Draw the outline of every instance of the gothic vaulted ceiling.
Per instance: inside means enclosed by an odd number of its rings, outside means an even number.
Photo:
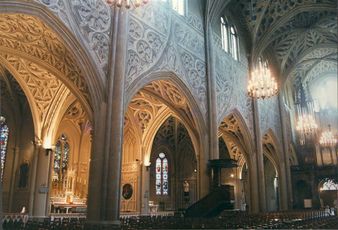
[[[255,61],[261,55],[268,57],[273,64],[282,82],[288,79],[302,78],[303,82],[315,79],[329,73],[337,73],[337,47],[338,43],[337,32],[337,0],[232,0],[228,7],[232,12],[241,12],[241,25],[245,25],[246,29],[250,32],[253,46],[252,49],[252,60]]]

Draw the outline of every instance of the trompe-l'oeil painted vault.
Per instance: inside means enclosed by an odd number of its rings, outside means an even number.
[[[337,99],[337,2],[332,0],[292,0],[288,1],[244,0],[151,0],[129,7],[116,5],[115,1],[93,0],[46,0],[8,1],[0,1],[0,57],[1,103],[0,135],[2,199],[2,213],[17,213],[25,206],[30,216],[39,218],[61,213],[65,215],[75,213],[86,216],[88,223],[118,223],[120,215],[129,214],[142,215],[183,210],[202,202],[220,189],[228,192],[229,209],[247,210],[252,213],[313,207],[333,206],[337,199],[333,194],[338,191]]]

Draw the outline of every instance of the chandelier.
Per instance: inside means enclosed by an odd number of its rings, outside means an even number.
[[[318,126],[316,123],[314,115],[314,106],[313,102],[310,97],[309,93],[307,94],[308,96],[308,100],[306,100],[305,91],[303,86],[301,82],[299,85],[296,101],[296,110],[298,118],[296,126],[296,130],[300,133],[300,143],[304,145],[306,137],[312,137],[312,135],[315,134],[316,129],[317,131]]]
[[[113,7],[120,7],[118,8],[125,7],[126,9],[135,8],[136,8],[144,4],[147,4],[149,0],[106,0],[107,4]]]
[[[271,76],[271,73],[266,63],[263,65],[260,59],[259,61],[258,68],[252,71],[251,75],[251,79],[249,80],[248,87],[248,95],[251,97],[259,99],[260,98],[264,99],[267,98],[271,97],[277,94],[278,90],[277,83],[275,79]]]
[[[327,131],[322,132],[321,136],[319,141],[320,145],[328,147],[330,146],[334,146],[337,142],[337,140],[331,131],[330,126],[329,124],[329,130]]]
[[[306,135],[310,134],[314,134],[313,133],[318,127],[312,114],[309,114],[303,113],[299,115],[298,120],[296,127],[296,130],[301,132]]]

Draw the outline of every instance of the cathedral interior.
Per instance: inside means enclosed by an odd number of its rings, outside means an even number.
[[[320,225],[325,228],[338,226],[338,92],[337,88],[338,38],[337,18],[338,8],[336,0],[97,0],[0,0],[0,87],[1,217],[5,223],[19,219],[23,222],[33,224],[64,218],[81,220],[80,229],[100,229],[123,228],[127,229],[166,228],[160,224],[175,218],[177,224],[185,218],[193,223],[186,228],[201,228],[218,223],[214,228],[268,228],[268,225],[233,225],[237,216],[244,223],[249,217],[267,222],[263,217],[274,215],[280,218],[300,215],[305,218],[299,228],[321,228],[313,225],[319,221],[306,219],[309,215],[331,225]],[[296,228],[297,221],[292,225],[273,225],[279,228]],[[124,228],[135,221],[133,228]]]

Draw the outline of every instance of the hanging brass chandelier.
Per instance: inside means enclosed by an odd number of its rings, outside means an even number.
[[[306,135],[313,134],[314,132],[318,127],[312,114],[302,113],[299,116],[298,114],[298,119],[296,127],[296,130],[301,132],[302,133]]]
[[[262,98],[263,99],[271,97],[277,94],[278,92],[278,86],[276,80],[272,76],[270,71],[266,63],[265,62],[264,66],[260,60],[257,68],[252,71],[251,75],[251,79],[249,80],[248,87],[248,95],[251,97],[258,99]]]
[[[136,8],[140,6],[148,3],[150,1],[148,0],[106,0],[107,4],[111,6],[112,7],[116,7],[121,8],[123,7],[127,9],[134,8]]]
[[[319,140],[320,145],[325,146],[323,147],[328,147],[335,146],[337,144],[337,140],[331,130],[331,128],[329,124],[329,129],[326,131],[322,132],[321,136]]]
[[[304,144],[306,139],[311,137],[315,134],[318,127],[318,126],[315,119],[314,112],[314,105],[309,94],[309,92],[307,93],[308,97],[309,98],[306,98],[305,91],[303,86],[302,83],[300,83],[296,100],[296,107],[297,117],[296,130],[299,132],[300,136],[300,144]]]

